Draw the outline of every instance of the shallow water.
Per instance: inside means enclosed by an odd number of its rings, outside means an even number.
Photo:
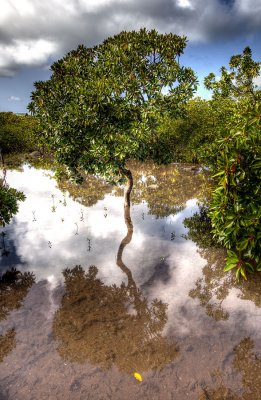
[[[124,215],[122,193],[122,188],[114,188],[91,176],[80,188],[66,182],[57,184],[52,172],[23,165],[23,171],[8,171],[7,178],[9,185],[23,191],[26,196],[11,224],[4,228],[1,240],[0,327],[0,399],[193,399],[260,399],[261,387],[261,323],[260,274],[246,282],[236,283],[232,274],[223,274],[225,253],[222,249],[203,249],[190,239],[189,232],[182,222],[199,210],[198,201],[208,196],[209,179],[186,166],[157,167],[150,163],[142,164],[132,163],[131,168],[134,173],[135,184],[130,212]],[[140,382],[132,375],[138,371],[144,380]]]

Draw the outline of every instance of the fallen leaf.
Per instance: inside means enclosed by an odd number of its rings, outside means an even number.
[[[134,376],[138,381],[142,382],[142,376],[138,373],[136,372],[135,371]]]

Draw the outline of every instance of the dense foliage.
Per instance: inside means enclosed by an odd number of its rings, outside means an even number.
[[[213,197],[210,214],[214,235],[228,250],[228,256],[225,270],[236,268],[236,274],[238,278],[242,276],[246,279],[247,273],[256,270],[261,270],[260,258],[261,250],[260,241],[261,237],[260,222],[261,211],[260,206],[261,185],[260,181],[261,161],[260,117],[261,113],[261,92],[255,84],[255,79],[260,75],[260,62],[253,61],[251,49],[247,46],[242,54],[231,56],[229,64],[229,70],[223,66],[220,71],[221,75],[218,80],[212,72],[205,80],[205,86],[213,91],[213,98],[218,106],[224,99],[234,101],[234,110],[227,126],[225,138],[214,142],[214,148],[217,154],[216,161],[216,173],[214,177],[218,178],[217,186],[213,193]]]
[[[237,268],[237,278],[241,275],[246,279],[246,272],[252,272],[256,269],[261,271],[261,210],[260,206],[261,192],[260,169],[261,171],[261,140],[260,133],[261,103],[254,106],[250,104],[244,112],[240,107],[234,118],[234,127],[226,138],[222,139],[219,143],[219,151],[217,161],[217,172],[215,176],[218,180],[218,185],[214,191],[210,214],[214,233],[218,239],[228,250],[228,254],[226,270]]]
[[[11,112],[0,112],[0,148],[3,153],[23,152],[27,152],[35,150],[38,148],[38,139],[39,129],[37,120],[33,117],[27,115],[23,116],[18,116]]]
[[[235,55],[230,58],[229,65],[229,69],[223,66],[221,67],[220,72],[221,76],[217,79],[214,73],[210,73],[205,79],[204,82],[207,89],[212,90],[214,99],[219,100],[223,98],[228,98],[236,100],[249,100],[253,103],[257,102],[261,97],[260,91],[255,83],[255,78],[259,78],[260,68],[260,62],[254,61],[252,58],[252,52],[250,48],[246,47],[241,54]]]
[[[0,226],[4,226],[9,223],[14,214],[18,213],[18,201],[25,201],[25,195],[21,192],[15,189],[10,187],[6,182],[6,171],[2,155],[0,151],[1,166],[2,168],[2,176],[0,179]]]
[[[0,226],[4,226],[9,223],[14,214],[18,213],[18,203],[19,201],[23,201],[25,200],[25,196],[22,192],[18,191],[15,189],[10,187],[6,184],[3,184],[0,179]]]
[[[90,48],[80,46],[52,65],[52,76],[48,81],[35,83],[35,90],[32,94],[32,101],[29,108],[40,120],[43,128],[43,134],[61,164],[66,165],[72,174],[76,176],[83,170],[95,174],[99,174],[110,180],[125,173],[125,161],[131,158],[143,160],[148,156],[148,137],[157,125],[159,116],[170,109],[177,109],[192,96],[196,86],[196,77],[191,69],[180,66],[178,58],[183,52],[186,45],[186,38],[171,34],[158,34],[155,30],[149,31],[143,29],[137,32],[123,32],[107,39],[101,45]],[[163,89],[167,86],[171,88],[168,95],[163,95]]]
[[[207,101],[197,97],[188,101],[184,106],[180,115],[173,115],[169,113],[165,113],[160,119],[158,128],[151,134],[150,141],[152,142],[150,158],[155,159],[160,159],[162,163],[175,162],[200,162],[206,165],[215,164],[215,143],[218,138],[222,138],[226,133],[235,105],[234,101],[227,99],[220,99],[219,101],[211,100]]]

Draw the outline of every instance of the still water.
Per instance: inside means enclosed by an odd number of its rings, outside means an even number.
[[[187,166],[157,167],[151,163],[143,164],[133,163],[129,166],[133,172],[135,185],[133,191],[131,208],[124,213],[122,193],[124,189],[112,187],[95,177],[88,177],[82,186],[55,181],[53,172],[24,165],[20,170],[8,170],[7,181],[10,186],[23,191],[26,196],[11,224],[2,229],[1,240],[0,321],[0,400],[60,399],[117,400],[132,399],[193,400],[224,399],[257,400],[261,398],[261,317],[260,274],[246,282],[235,282],[233,274],[223,273],[225,255],[223,249],[203,246],[200,240],[190,232],[185,221],[199,211],[199,201],[203,202],[209,195],[209,178]],[[142,383],[133,377],[136,371],[142,376]]]

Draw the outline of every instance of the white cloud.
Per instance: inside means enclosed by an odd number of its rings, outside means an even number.
[[[12,68],[15,72],[16,66],[33,66],[42,65],[46,63],[51,55],[55,53],[56,49],[56,45],[43,39],[37,40],[14,40],[11,44],[7,45],[0,46],[0,70],[7,72],[3,75],[12,75]]]
[[[177,0],[177,5],[182,8],[192,8],[191,2],[188,0]]]
[[[21,98],[16,96],[10,96],[8,99],[8,101],[19,101],[17,102],[21,101]]]
[[[33,2],[29,0],[21,0],[17,1],[13,0],[9,0],[9,4],[10,2],[14,10],[16,10],[20,16],[29,16],[35,15],[35,9],[33,5]],[[4,0],[4,4],[5,2],[5,0]]]
[[[190,41],[197,41],[206,42],[214,39],[223,40],[240,35],[251,35],[261,28],[261,5],[260,0],[236,0],[228,2],[215,0],[149,0],[89,0],[49,0],[45,3],[41,0],[1,0],[0,27],[0,75],[12,75],[22,66],[45,66],[48,62],[48,57],[59,58],[82,43],[88,46],[92,46],[101,42],[107,37],[118,33],[122,30],[136,30],[142,27],[149,29],[155,28],[160,32],[171,32],[181,35],[186,35]]]

